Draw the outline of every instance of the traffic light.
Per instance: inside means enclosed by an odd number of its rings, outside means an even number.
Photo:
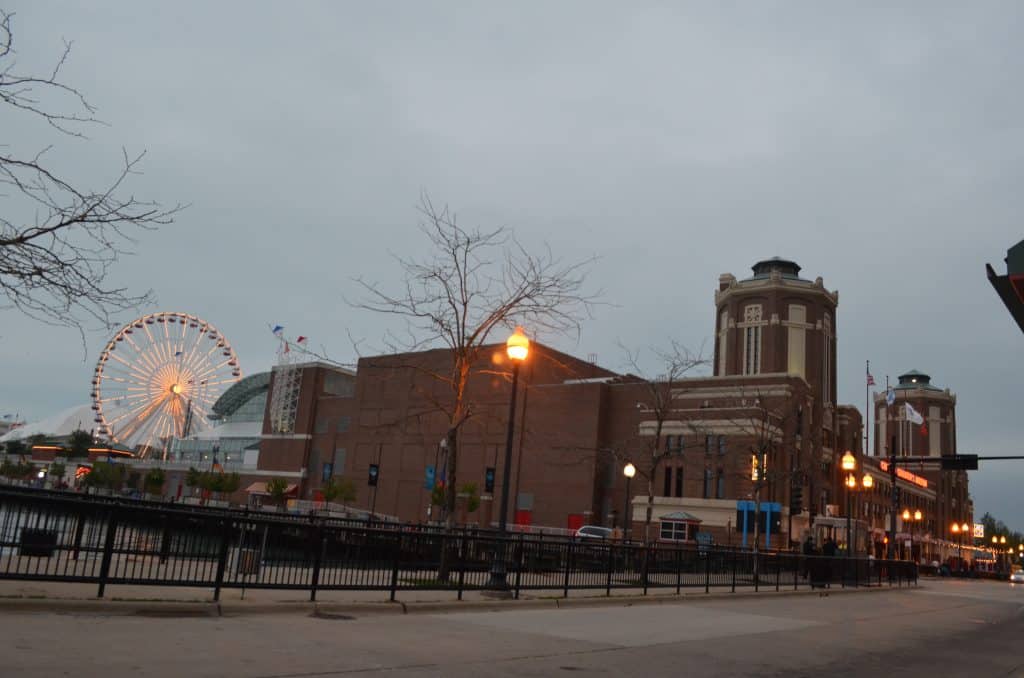
[[[1005,258],[1007,274],[1001,276],[997,274],[990,264],[986,264],[986,271],[988,279],[998,295],[1020,328],[1024,331],[1024,240],[1009,249]]]
[[[368,481],[368,486],[377,486],[379,477],[379,464],[369,464]]]
[[[493,494],[494,490],[495,480],[495,467],[487,467],[485,470],[485,493],[489,494]]]
[[[943,471],[958,470],[978,470],[978,455],[951,455],[941,457],[941,468]]]
[[[801,513],[803,509],[802,504],[803,497],[802,494],[803,489],[802,485],[795,484],[791,487],[790,506],[790,515],[797,515]]]

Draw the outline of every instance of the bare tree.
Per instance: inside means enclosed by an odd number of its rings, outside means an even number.
[[[446,206],[438,209],[424,193],[419,208],[423,218],[419,227],[426,240],[426,254],[421,258],[395,257],[404,274],[404,284],[395,292],[388,292],[380,283],[357,277],[365,298],[351,304],[357,308],[399,317],[404,323],[403,336],[392,333],[384,340],[390,352],[401,353],[442,346],[448,349],[449,359],[441,370],[411,360],[409,366],[439,388],[423,391],[445,419],[447,448],[445,523],[449,528],[454,525],[459,453],[459,431],[476,412],[468,388],[472,374],[496,372],[490,359],[496,332],[521,324],[533,333],[578,333],[580,322],[589,315],[598,298],[586,292],[584,286],[589,260],[565,264],[548,250],[538,256],[527,251],[506,228],[487,230],[462,227]]]
[[[23,157],[10,150],[10,144],[0,144],[0,197],[8,200],[0,216],[0,291],[10,306],[44,323],[82,328],[83,321],[98,321],[105,327],[111,326],[111,315],[151,301],[150,292],[134,295],[107,280],[109,271],[122,255],[129,254],[135,232],[170,223],[181,205],[166,210],[154,202],[139,200],[124,190],[130,175],[137,174],[144,154],[130,155],[122,149],[123,164],[113,180],[96,188],[82,187],[53,167],[46,157],[51,145]],[[67,41],[52,71],[37,76],[18,72],[12,24],[13,14],[0,10],[0,103],[9,109],[8,121],[19,115],[45,123],[59,136],[85,139],[83,128],[102,123],[94,117],[95,110],[80,91],[63,80],[61,71],[72,49]]]
[[[673,412],[677,407],[677,402],[686,392],[680,388],[680,380],[709,364],[709,359],[703,355],[703,347],[695,353],[673,339],[667,348],[649,348],[656,360],[658,375],[654,377],[644,376],[645,372],[640,366],[640,353],[620,345],[626,354],[626,362],[634,377],[642,381],[644,396],[637,404],[639,409],[652,419],[643,423],[635,440],[609,451],[614,456],[621,456],[640,463],[636,465],[637,473],[647,481],[647,501],[644,524],[644,537],[649,540],[655,491],[655,478],[662,463],[671,453],[683,451],[661,446],[666,420],[680,418]],[[628,515],[623,517],[624,521],[631,519]]]

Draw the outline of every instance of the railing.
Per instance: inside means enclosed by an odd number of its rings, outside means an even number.
[[[913,562],[811,557],[788,553],[760,553],[719,547],[607,542],[466,531],[447,533],[429,527],[355,525],[328,519],[294,517],[137,502],[100,501],[76,495],[0,488],[0,579],[95,583],[101,598],[107,586],[119,584],[213,588],[216,600],[223,588],[308,589],[312,601],[320,590],[385,590],[393,600],[400,590],[450,590],[458,593],[489,588],[491,566],[497,557],[504,561],[510,593],[517,598],[521,591],[548,590],[568,596],[570,590],[634,589],[645,594],[652,589],[722,591],[806,588],[810,586],[900,586],[917,582],[917,569]]]

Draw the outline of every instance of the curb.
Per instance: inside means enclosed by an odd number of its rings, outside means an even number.
[[[0,614],[11,612],[157,617],[235,617],[259,615],[300,615],[327,618],[465,612],[479,613],[519,610],[591,608],[596,607],[629,607],[642,605],[699,604],[703,601],[715,601],[779,597],[836,595],[866,593],[897,592],[919,590],[926,587],[919,585],[915,587],[870,587],[800,590],[695,593],[573,598],[542,598],[498,601],[494,600],[359,603],[331,602],[282,602],[272,603],[145,601],[93,599],[0,598]]]

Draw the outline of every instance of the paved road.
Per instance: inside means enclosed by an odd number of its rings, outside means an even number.
[[[353,675],[420,676],[788,676],[1024,676],[1024,590],[1004,583],[933,581],[916,590],[867,592],[843,595],[721,599],[623,607],[591,607],[475,613],[380,615],[348,620],[285,615],[208,618],[119,617],[94,614],[2,613],[0,631],[5,649],[0,655],[0,674],[14,676],[174,676],[328,677]]]

